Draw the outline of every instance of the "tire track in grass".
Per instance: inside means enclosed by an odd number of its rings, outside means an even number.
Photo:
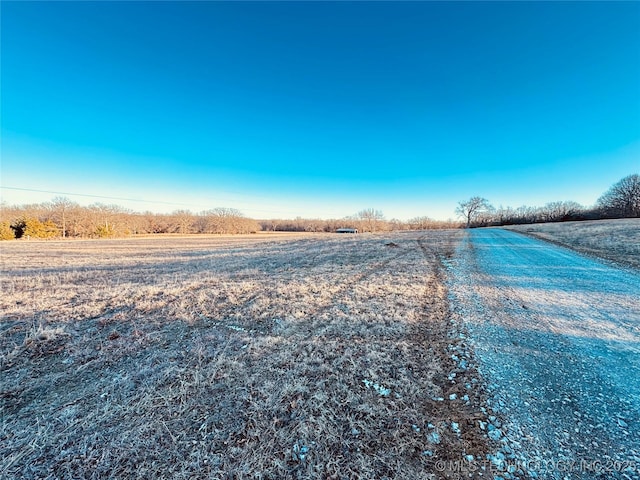
[[[271,433],[279,443],[294,442],[285,456],[279,470],[285,478],[384,478],[428,478],[419,474],[427,465],[415,440],[416,432],[410,427],[418,422],[419,414],[412,409],[413,401],[386,392],[381,385],[379,393],[362,382],[371,378],[373,384],[377,378],[393,379],[395,383],[394,393],[398,393],[403,379],[402,366],[387,364],[381,360],[401,361],[403,352],[396,346],[397,338],[370,337],[355,324],[349,342],[337,335],[326,333],[325,322],[316,320],[325,313],[330,314],[342,298],[414,251],[407,249],[369,267],[361,273],[344,278],[340,287],[323,306],[306,313],[309,322],[297,322],[285,338],[292,346],[293,352],[284,353],[282,348],[265,352],[256,360],[260,363],[269,359],[271,372],[263,376],[288,376],[281,393],[266,395],[255,404],[247,407],[253,411],[248,418],[255,418],[262,412],[269,411],[276,412],[277,431]],[[254,420],[248,423],[254,431],[266,428]],[[273,445],[267,448],[263,441],[257,448],[268,454],[265,450],[278,451]],[[250,442],[256,437],[256,433],[246,432]],[[287,373],[282,372],[281,367],[287,368]]]
[[[332,297],[327,298],[323,305],[319,305],[314,309],[305,312],[305,318],[316,319],[331,311],[336,306],[336,299],[344,297],[346,293],[353,290],[355,286],[365,281],[391,264],[412,253],[411,249],[401,249],[403,250],[390,257],[366,267],[364,271],[349,275],[341,281],[339,288],[334,291]],[[276,324],[266,325],[262,327],[249,328],[238,325],[238,321],[234,320],[230,323],[223,321],[217,321],[200,314],[199,321],[205,324],[212,322],[216,325],[239,331],[246,331],[254,334],[265,335],[278,335],[275,331],[280,326]],[[300,321],[288,327],[303,337],[313,335],[317,328],[315,322]],[[254,292],[250,291],[239,297],[236,304],[246,304],[262,297],[263,292]],[[322,254],[316,252],[311,259],[298,268],[312,269],[315,265],[313,261],[322,258]],[[290,261],[297,265],[298,258]],[[296,246],[299,242],[294,242],[289,246]]]
[[[482,456],[484,447],[472,437],[477,426],[474,392],[461,381],[473,367],[470,359],[463,369],[463,342],[449,319],[441,260],[448,250],[446,234],[428,233],[422,241],[424,251],[413,234],[388,234],[401,248],[396,251],[385,247],[380,237],[368,237],[350,245],[357,250],[336,248],[337,241],[313,245],[320,253],[299,265],[294,262],[304,258],[306,244],[279,244],[260,252],[221,258],[203,265],[193,264],[180,280],[193,289],[182,308],[173,310],[166,322],[162,302],[143,311],[129,310],[94,331],[72,336],[63,352],[17,357],[15,365],[3,371],[4,391],[23,380],[38,397],[24,404],[7,419],[6,440],[0,448],[16,462],[2,462],[3,472],[14,477],[108,478],[351,479],[386,479],[410,480],[470,478],[459,468],[467,455]],[[268,317],[295,313],[278,294],[280,286],[299,281],[287,300],[299,295],[310,308],[288,324],[288,330],[248,331]],[[211,287],[209,280],[237,298],[212,312],[211,318],[181,321],[181,312],[188,312]],[[327,295],[315,295],[304,286],[334,272],[320,287],[338,283]],[[32,419],[47,413],[51,428],[40,433]],[[248,308],[253,299],[263,299],[267,313]],[[247,329],[221,328],[229,318],[247,322],[234,324]],[[170,298],[179,298],[188,291],[177,285]],[[202,270],[216,267],[222,274],[201,275]],[[357,305],[357,311],[340,310],[343,304]],[[173,281],[166,276],[157,279],[169,287]],[[117,325],[120,336],[108,334]],[[36,442],[42,446],[36,451],[29,450]],[[363,269],[352,275],[352,265]],[[244,285],[256,275],[255,285]],[[332,272],[332,263],[344,266]],[[437,463],[450,460],[458,465]]]
[[[411,249],[406,249],[391,257],[379,262],[377,262],[363,272],[347,277],[347,280],[343,284],[323,306],[320,306],[316,309],[309,312],[308,316],[314,318],[318,318],[335,307],[336,299],[340,298],[348,292],[353,290],[355,286],[365,281],[388,266],[411,253]],[[302,335],[313,335],[317,327],[311,322],[298,322],[297,325]]]
[[[480,433],[478,420],[485,415],[476,409],[475,382],[463,383],[466,373],[472,376],[472,365],[457,364],[453,357],[463,353],[448,321],[447,292],[443,285],[442,267],[436,254],[420,248],[413,239],[403,251],[371,266],[357,275],[343,278],[344,282],[325,305],[306,314],[309,322],[298,322],[278,344],[277,348],[261,352],[254,361],[266,367],[261,378],[280,378],[283,386],[255,396],[247,406],[247,428],[239,437],[242,443],[262,453],[255,455],[254,462],[284,448],[285,454],[278,469],[282,478],[385,478],[419,479],[482,478],[481,472],[468,467],[470,454],[475,459],[485,458],[486,438]],[[349,292],[376,280],[375,275],[403,268],[402,260],[415,263],[411,254],[427,262],[424,289],[420,319],[408,323],[406,332],[372,337],[364,330],[352,332],[347,342],[337,334],[325,335],[315,319],[324,312],[329,313]],[[257,433],[268,429],[261,419],[265,414],[276,422],[276,428],[267,435]],[[248,469],[252,472],[259,464],[253,463]],[[249,390],[262,388],[257,382]]]

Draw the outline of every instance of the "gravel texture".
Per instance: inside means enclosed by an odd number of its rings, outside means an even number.
[[[499,442],[500,448],[487,457],[495,467],[495,478],[596,479],[640,479],[640,299],[640,275],[610,266],[560,247],[500,229],[479,229],[470,231],[448,263],[450,298],[455,319],[467,329],[470,344],[489,393],[488,406],[494,413],[484,427],[491,439]]]

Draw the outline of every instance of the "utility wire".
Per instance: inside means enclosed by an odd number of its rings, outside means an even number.
[[[77,193],[46,190],[19,187],[5,186],[0,186],[0,189],[40,193],[45,193],[59,195],[82,197],[101,199],[112,200],[126,201],[160,205],[175,206],[179,206],[193,208],[203,208],[201,209],[211,208],[211,205],[206,206],[202,205],[188,204],[175,202],[155,201],[136,198],[117,197],[91,194]],[[292,215],[297,212],[288,211],[270,210],[249,208],[253,211],[265,213],[278,214],[288,214]],[[326,217],[333,218],[341,218],[345,215],[330,214]]]

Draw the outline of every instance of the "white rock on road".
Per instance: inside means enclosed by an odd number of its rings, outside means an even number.
[[[534,477],[551,479],[640,478],[640,360],[640,274],[616,268],[565,249],[502,229],[476,229],[468,232],[448,266],[450,294],[454,315],[468,334],[490,397],[490,407],[503,419],[501,451],[514,449],[515,461]]]

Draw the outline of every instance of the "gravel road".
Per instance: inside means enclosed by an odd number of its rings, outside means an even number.
[[[640,274],[621,270],[562,248],[501,229],[476,229],[469,232],[448,264],[450,297],[456,319],[465,330],[487,386],[488,403],[496,418],[486,427],[487,433],[499,446],[490,458],[496,478],[595,479],[640,479]]]

